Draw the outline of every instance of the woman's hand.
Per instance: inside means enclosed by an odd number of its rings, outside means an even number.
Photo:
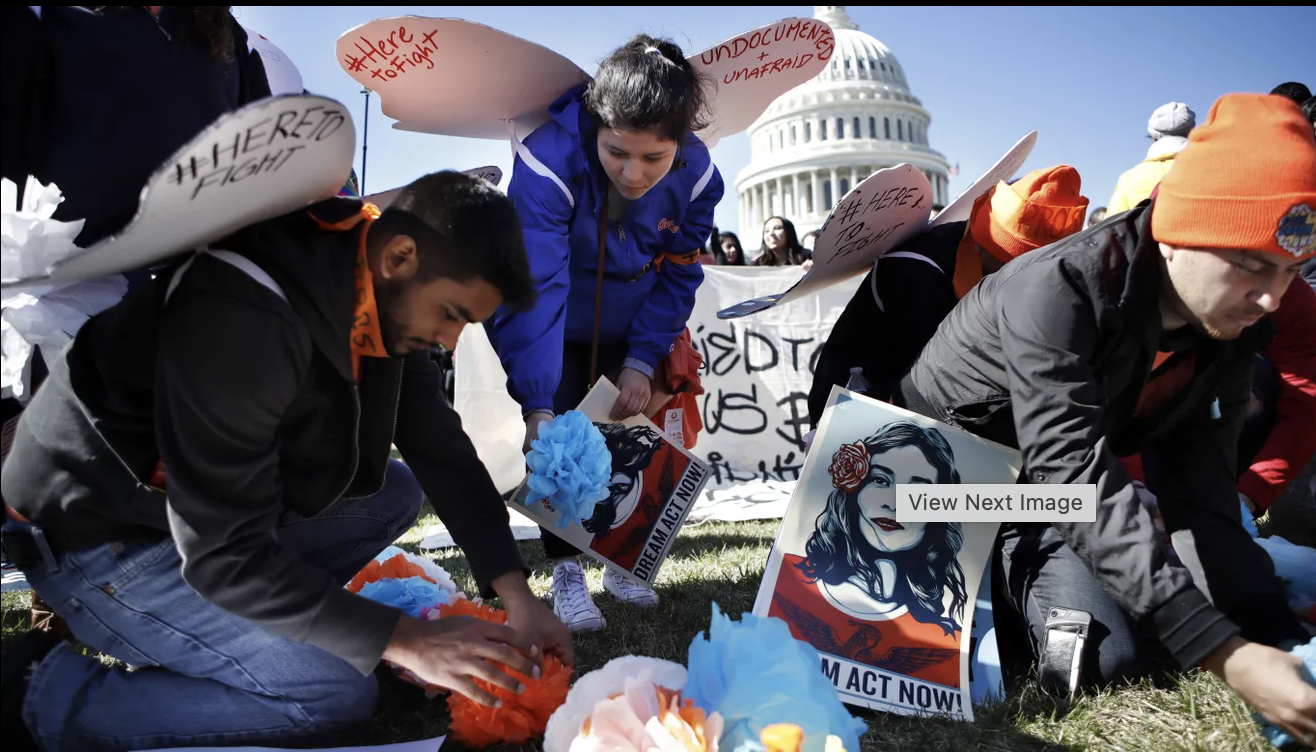
[[[620,393],[613,407],[610,418],[615,421],[620,421],[639,414],[647,407],[650,397],[650,378],[642,373],[630,368],[623,368],[618,379],[618,386]]]

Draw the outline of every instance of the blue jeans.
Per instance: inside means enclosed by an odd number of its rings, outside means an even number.
[[[374,674],[364,676],[335,655],[270,632],[207,601],[182,579],[180,554],[171,538],[158,543],[133,545],[109,544],[62,555],[52,571],[42,564],[24,572],[32,586],[82,642],[133,667],[131,671],[108,667],[63,642],[41,662],[32,675],[24,707],[25,724],[45,750],[133,750],[179,746],[219,746],[322,741],[369,723],[377,701],[377,686]],[[344,583],[414,523],[423,498],[418,484],[406,465],[391,460],[383,489],[369,498],[341,499],[315,518],[287,514],[276,533],[281,544]]]
[[[1025,623],[1034,659],[1040,654],[1049,609],[1053,607],[1076,609],[1090,613],[1092,617],[1082,663],[1083,685],[1101,685],[1135,679],[1147,674],[1156,667],[1158,656],[1150,655],[1146,647],[1149,639],[1102,587],[1091,571],[1065,543],[1057,530],[1050,526],[1027,525],[1003,530],[999,541],[1005,585],[1012,604]]]

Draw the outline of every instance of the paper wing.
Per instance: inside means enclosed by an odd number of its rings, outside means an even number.
[[[567,58],[544,47],[486,26],[464,20],[405,16],[378,19],[352,29],[340,37],[335,48],[339,64],[355,80],[380,95],[382,112],[395,120],[394,129],[462,137],[504,139],[509,136],[507,121],[514,121],[519,135],[524,136],[548,119],[547,108],[565,91],[589,79],[585,72]]]
[[[1021,139],[991,168],[955,199],[930,222],[929,229],[947,223],[967,220],[975,200],[997,183],[1004,180],[1008,181],[1022,166],[1031,152],[1036,142],[1038,132],[1032,131]]]
[[[697,71],[703,71],[716,86],[709,106],[710,124],[696,133],[710,149],[722,138],[744,131],[765,112],[775,99],[819,74],[831,58],[835,45],[835,38],[831,27],[823,21],[806,18],[788,18],[749,31],[686,58]]]
[[[908,164],[902,164],[873,173],[857,185],[838,202],[824,223],[815,244],[813,267],[794,285],[783,293],[745,301],[717,312],[719,320],[739,318],[802,298],[863,272],[883,253],[925,228],[930,211],[931,186],[922,171]]]
[[[4,289],[54,282],[72,282],[146,267],[175,254],[222,239],[237,230],[335,196],[350,172],[355,146],[355,128],[349,112],[340,102],[320,96],[297,95],[266,98],[223,116],[178,151],[153,174],[142,191],[137,215],[122,231],[49,267],[45,275],[0,281]]]

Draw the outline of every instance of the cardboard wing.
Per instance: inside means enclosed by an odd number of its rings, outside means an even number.
[[[609,568],[645,585],[653,584],[675,538],[711,475],[712,470],[642,415],[614,423],[609,416],[618,395],[617,387],[601,377],[578,407],[601,429],[613,459],[609,498],[597,503],[594,514],[582,524],[576,522],[563,529],[557,528],[557,516],[548,499],[534,499],[527,478],[511,496],[508,505]]]
[[[501,181],[503,174],[501,168],[493,165],[461,171],[465,174],[483,179],[497,186]],[[389,206],[405,186],[366,196],[365,201],[375,204],[381,211]]]
[[[968,220],[974,200],[1001,181],[1008,181],[1022,167],[1035,145],[1038,131],[1031,131],[1022,138],[986,172],[965,190],[929,223],[929,229],[947,223]]]
[[[563,92],[589,79],[582,69],[565,57],[542,46],[480,24],[459,19],[400,16],[374,20],[345,32],[337,41],[336,54],[340,66],[356,81],[379,94],[382,112],[395,120],[394,129],[463,137],[502,139],[509,136],[509,120],[523,138],[548,119],[548,108]]]
[[[745,32],[687,58],[693,67],[707,75],[715,86],[710,106],[710,123],[696,133],[710,149],[722,138],[744,131],[761,116],[776,99],[819,74],[831,58],[835,47],[835,38],[831,27],[823,21],[809,18],[788,18]]]
[[[269,39],[248,27],[243,27],[247,33],[249,50],[256,52],[260,55],[272,96],[287,94],[298,95],[304,92],[303,80],[299,70],[288,55]]]
[[[993,685],[975,689],[970,673],[976,601],[991,560],[998,522],[901,522],[896,519],[896,485],[930,478],[937,483],[1014,483],[1022,463],[1019,452],[908,411],[835,387],[769,557],[753,613],[784,619],[794,636],[814,646],[821,653],[821,669],[845,703],[909,715],[940,714],[963,720],[973,720],[973,691],[984,697]]]
[[[908,164],[901,164],[874,173],[854,187],[835,206],[822,227],[813,251],[813,267],[794,285],[783,293],[747,300],[718,312],[718,319],[732,319],[746,316],[805,297],[865,271],[884,253],[926,227],[931,208],[931,186],[923,172]]]
[[[355,145],[355,127],[347,109],[337,101],[319,96],[295,95],[266,98],[221,117],[159,167],[142,190],[139,211],[121,232],[47,267],[44,274],[0,282],[4,289],[77,281],[147,267],[173,255],[215,242],[242,228],[335,196],[350,172]]]

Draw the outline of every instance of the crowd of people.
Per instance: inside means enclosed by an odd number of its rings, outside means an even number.
[[[370,722],[379,695],[374,670],[384,660],[480,702],[495,701],[475,680],[518,691],[508,669],[531,676],[547,653],[574,664],[572,632],[607,627],[585,584],[577,551],[545,529],[542,542],[553,569],[551,607],[534,595],[500,494],[447,399],[434,350],[452,350],[467,324],[483,324],[508,375],[508,392],[522,409],[527,450],[546,421],[574,407],[600,375],[618,385],[615,421],[684,404],[699,378],[688,326],[705,265],[810,266],[813,253],[787,217],[769,217],[752,258],[736,236],[713,227],[724,180],[700,139],[711,85],[673,42],[640,34],[611,52],[590,81],[563,93],[517,155],[506,194],[478,178],[443,170],[407,184],[382,211],[352,193],[242,229],[209,251],[182,254],[133,273],[128,296],[81,327],[24,404],[3,470],[5,551],[28,578],[43,627],[4,641],[2,704],[7,749],[145,749],[183,745],[312,744]],[[1290,648],[1312,638],[1313,626],[1288,609],[1283,582],[1244,530],[1316,455],[1316,288],[1316,256],[1316,147],[1310,91],[1287,84],[1275,93],[1223,95],[1200,126],[1188,106],[1173,102],[1152,114],[1148,159],[1124,176],[1109,205],[1090,214],[1077,169],[1063,164],[1033,171],[976,199],[970,218],[915,236],[869,273],[830,335],[819,360],[809,419],[819,420],[824,393],[860,368],[871,395],[1021,451],[1024,483],[1097,485],[1096,524],[1004,525],[995,549],[998,621],[1046,669],[1049,610],[1063,606],[1092,614],[1085,681],[1101,686],[1161,667],[1210,670],[1267,719],[1309,744],[1316,740],[1316,692]],[[56,182],[66,198],[55,219],[87,219],[82,245],[123,228],[151,171],[219,116],[270,94],[261,59],[226,6],[18,6],[3,8],[4,178]],[[343,584],[414,523],[427,497],[465,555],[482,597],[498,597],[509,615],[505,626],[463,617],[421,620],[348,592]],[[653,590],[613,576],[605,590],[636,607],[658,603]],[[76,648],[70,638],[139,669],[126,672]],[[141,70],[152,71],[154,96],[141,97]],[[151,118],[151,129],[103,128]]]

